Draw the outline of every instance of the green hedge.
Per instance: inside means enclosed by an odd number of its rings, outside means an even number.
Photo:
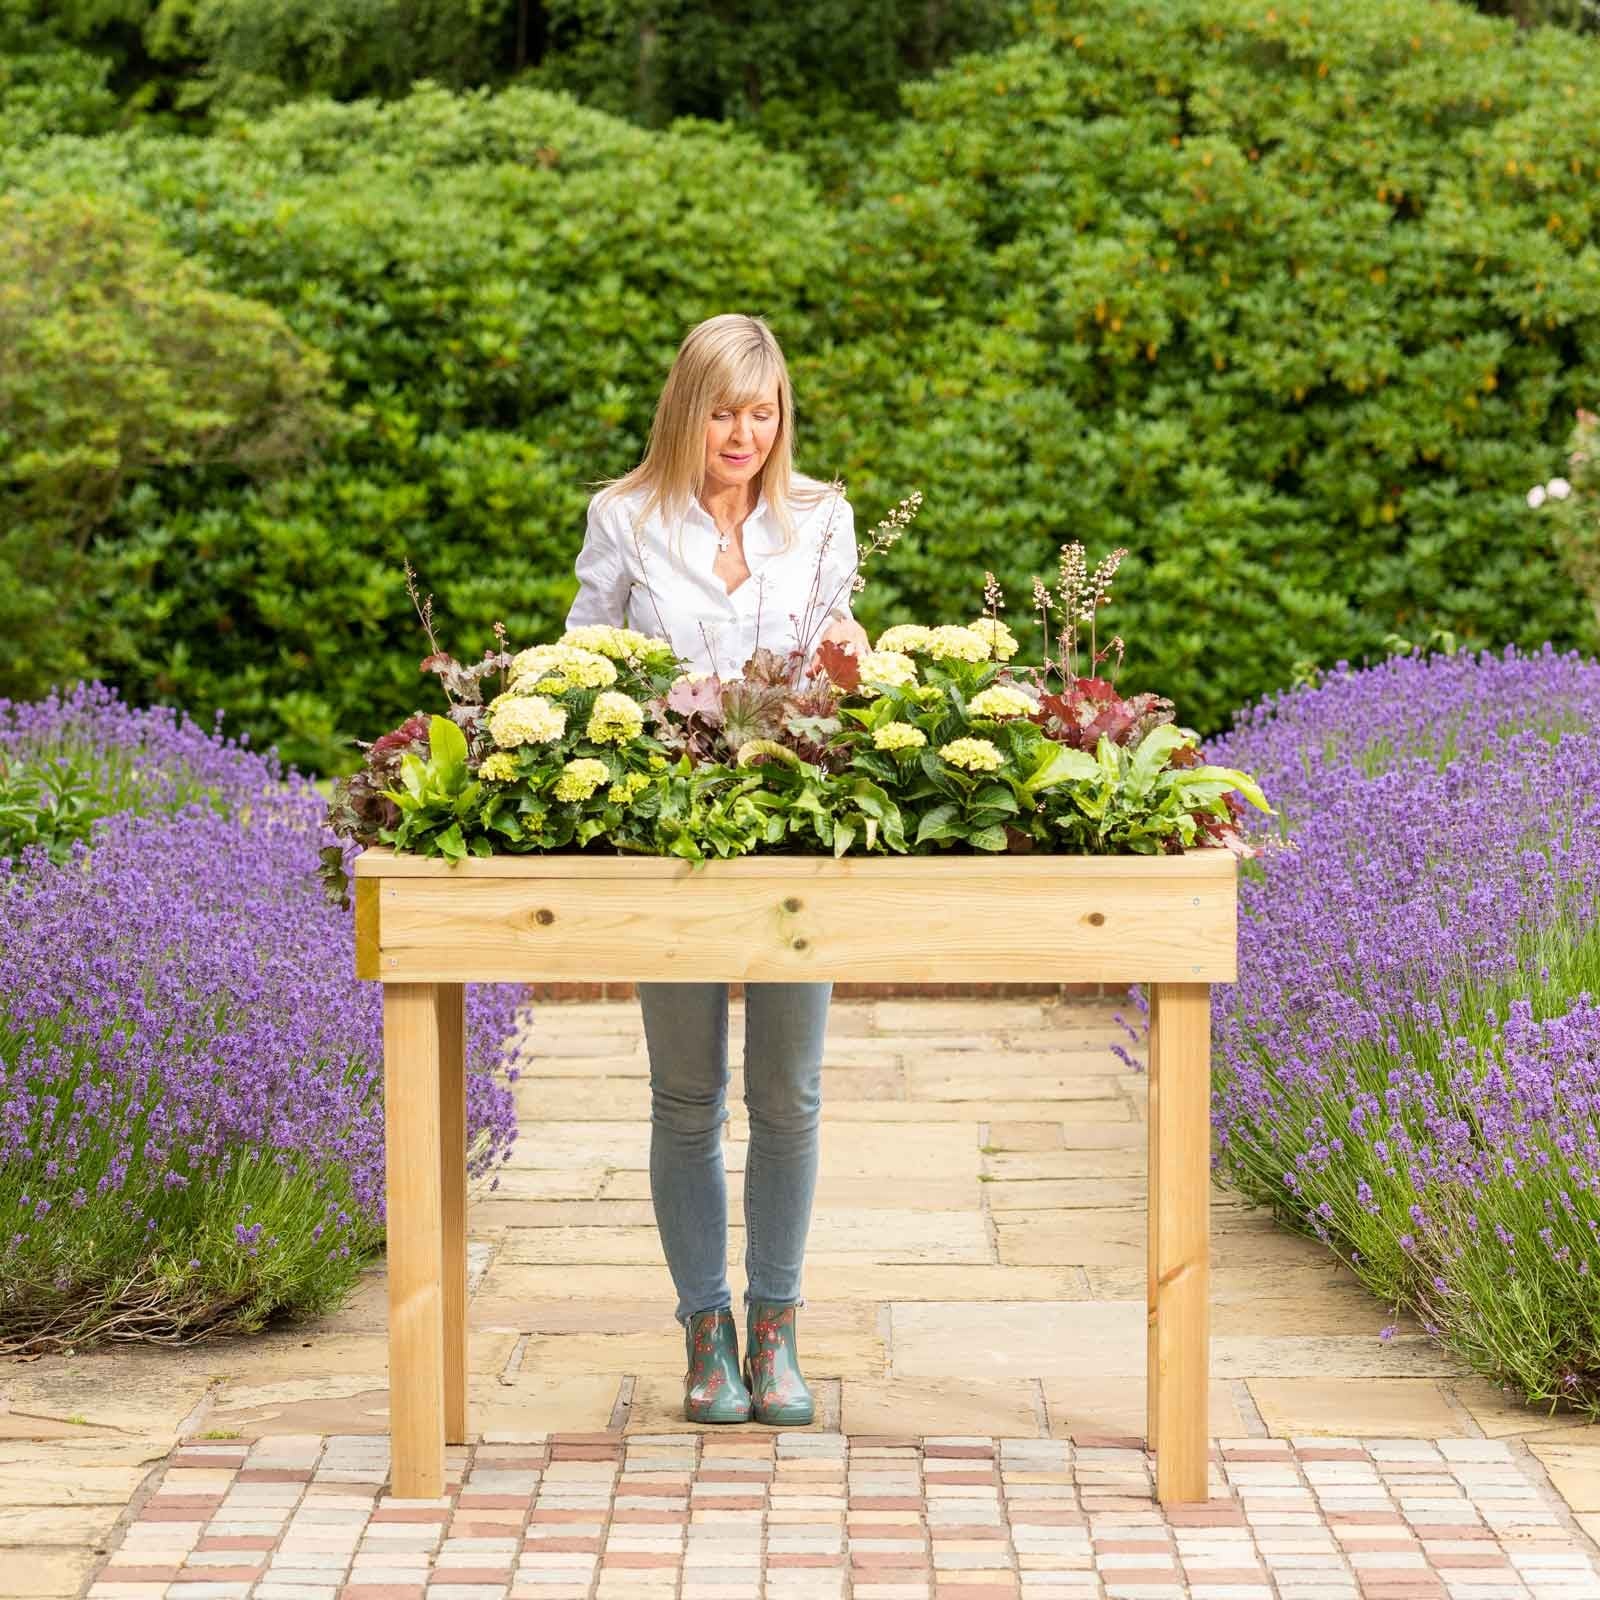
[[[653,134],[535,90],[453,96],[431,86],[390,105],[306,102],[207,139],[71,138],[0,158],[0,178],[23,192],[70,188],[131,202],[229,292],[274,306],[300,342],[328,353],[348,428],[269,480],[237,466],[150,467],[127,485],[78,593],[110,598],[64,621],[129,696],[219,706],[300,763],[349,767],[347,741],[429,703],[400,566],[409,555],[438,600],[447,644],[471,655],[501,617],[520,641],[550,632],[565,616],[589,483],[637,460],[661,378],[686,327],[727,308],[764,313],[786,344],[798,388],[802,468],[846,477],[862,529],[915,487],[927,503],[857,605],[869,625],[973,609],[985,566],[998,572],[1028,651],[1028,575],[1050,576],[1062,541],[1129,548],[1106,619],[1128,642],[1124,689],[1158,688],[1203,732],[1309,663],[1361,658],[1442,627],[1469,644],[1600,646],[1594,615],[1555,566],[1547,525],[1522,505],[1593,386],[1600,333],[1600,257],[1594,244],[1600,45],[1418,0],[1267,7],[1221,0],[1092,0],[1060,11],[1040,0],[1028,40],[903,90],[908,118],[858,157],[852,180],[826,202],[800,164],[722,126],[690,120]],[[0,693],[38,693],[25,663],[0,670]]]

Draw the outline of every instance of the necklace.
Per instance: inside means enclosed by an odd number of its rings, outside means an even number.
[[[708,510],[702,500],[701,505],[703,509],[717,527],[717,547],[719,551],[725,551],[730,548],[732,541],[732,534],[725,531],[718,525],[715,515]],[[741,528],[750,513],[746,513],[735,524],[735,529]]]

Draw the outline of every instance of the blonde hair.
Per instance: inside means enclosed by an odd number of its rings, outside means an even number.
[[[645,453],[640,463],[625,475],[596,484],[605,499],[638,491],[645,494],[631,521],[635,533],[657,509],[675,534],[705,481],[705,427],[714,411],[755,403],[776,379],[779,401],[779,428],[757,481],[757,493],[764,492],[781,532],[784,552],[792,547],[796,534],[794,507],[814,505],[832,491],[832,486],[798,473],[793,466],[794,414],[792,388],[783,352],[764,318],[727,312],[699,322],[683,339],[659,396]],[[681,563],[681,542],[673,541],[673,558]]]

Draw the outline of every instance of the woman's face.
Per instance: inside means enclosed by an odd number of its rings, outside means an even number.
[[[773,377],[764,392],[753,402],[738,408],[724,407],[715,410],[707,421],[705,475],[708,488],[729,488],[750,483],[759,476],[781,426],[778,381]]]

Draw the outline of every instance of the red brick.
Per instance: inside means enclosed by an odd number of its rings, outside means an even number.
[[[936,1600],[1013,1600],[1019,1591],[1016,1584],[993,1582],[947,1582],[941,1581],[936,1584],[935,1591]]]
[[[284,1483],[309,1482],[314,1474],[310,1469],[245,1468],[237,1472],[235,1481],[239,1483]]]
[[[1513,1569],[1502,1554],[1487,1552],[1481,1553],[1459,1553],[1437,1552],[1428,1554],[1428,1559],[1433,1566],[1440,1569],[1463,1568],[1479,1570],[1484,1569],[1501,1569],[1510,1574]]]
[[[376,1508],[369,1519],[374,1522],[393,1523],[444,1523],[450,1520],[451,1512],[445,1508]]]
[[[1294,1453],[1300,1462],[1363,1462],[1371,1459],[1368,1453],[1360,1449],[1348,1447],[1305,1447]],[[1247,1459],[1273,1459],[1289,1461],[1295,1458],[1282,1454],[1272,1456],[1264,1453],[1258,1456],[1253,1455]],[[1236,1454],[1229,1452],[1229,1460],[1240,1459]]]
[[[518,1536],[521,1524],[512,1522],[482,1521],[475,1522],[457,1517],[449,1526],[446,1538],[501,1538]]]
[[[181,1510],[187,1511],[211,1509],[221,1504],[224,1497],[221,1493],[213,1494],[192,1493],[188,1494],[158,1494],[146,1502],[146,1511],[154,1509],[158,1511]]]
[[[883,1551],[861,1551],[851,1550],[850,1559],[853,1566],[860,1569],[877,1568],[914,1568],[920,1570],[929,1569],[929,1562],[926,1555],[918,1552]]]
[[[612,1525],[624,1524],[686,1525],[689,1519],[686,1513],[679,1511],[656,1510],[641,1508],[618,1508],[611,1513]],[[590,1516],[589,1520],[605,1520],[598,1512]],[[581,1520],[580,1514],[567,1520]],[[538,1520],[539,1514],[535,1513],[534,1521]]]
[[[589,1509],[573,1508],[534,1509],[528,1518],[531,1525],[546,1523],[605,1521],[604,1508]],[[624,1514],[618,1512],[619,1519]]]
[[[1453,1525],[1429,1523],[1424,1528],[1417,1530],[1426,1548],[1430,1541],[1463,1540],[1492,1540],[1494,1536],[1491,1529],[1480,1523]]]
[[[203,1506],[187,1507],[159,1507],[148,1501],[135,1519],[136,1523],[183,1522],[205,1522],[209,1520],[209,1514],[215,1507],[211,1502]]]
[[[931,1469],[922,1475],[924,1483],[994,1483],[998,1481],[992,1468],[987,1472],[935,1472]]]
[[[823,1553],[773,1552],[765,1556],[765,1564],[769,1567],[839,1567],[844,1564],[841,1556]]]
[[[378,1584],[347,1584],[340,1591],[340,1600],[425,1600],[425,1590],[423,1586]]]
[[[588,1444],[552,1445],[551,1462],[577,1460],[600,1461],[614,1461],[620,1459],[622,1451],[620,1444]]]
[[[1007,1537],[1006,1527],[990,1523],[971,1525],[950,1524],[941,1522],[936,1528],[928,1530],[932,1537],[940,1540],[957,1539],[973,1541],[989,1539],[1003,1542]],[[890,1535],[876,1532],[870,1533],[863,1530],[858,1537],[904,1537],[907,1535]]]
[[[1166,1508],[1165,1515],[1167,1523],[1173,1527],[1246,1527],[1246,1520],[1241,1510],[1236,1507],[1224,1506],[1219,1507],[1174,1505]]]
[[[1265,1571],[1261,1567],[1243,1568],[1225,1568],[1207,1569],[1185,1565],[1185,1579],[1189,1585],[1267,1585],[1268,1581]]]
[[[457,1510],[517,1509],[527,1506],[533,1495],[464,1494],[457,1500]]]
[[[714,1507],[725,1509],[752,1510],[766,1508],[769,1502],[764,1496],[738,1496],[716,1495],[715,1496],[691,1497],[691,1502],[698,1509]]]
[[[703,1469],[694,1474],[693,1482],[701,1483],[749,1482],[769,1478],[772,1473],[759,1471],[747,1472],[712,1469]],[[622,1492],[619,1484],[618,1493]]]
[[[146,1566],[114,1565],[104,1569],[96,1575],[94,1582],[115,1583],[167,1583],[175,1580],[181,1569],[176,1566]]]

